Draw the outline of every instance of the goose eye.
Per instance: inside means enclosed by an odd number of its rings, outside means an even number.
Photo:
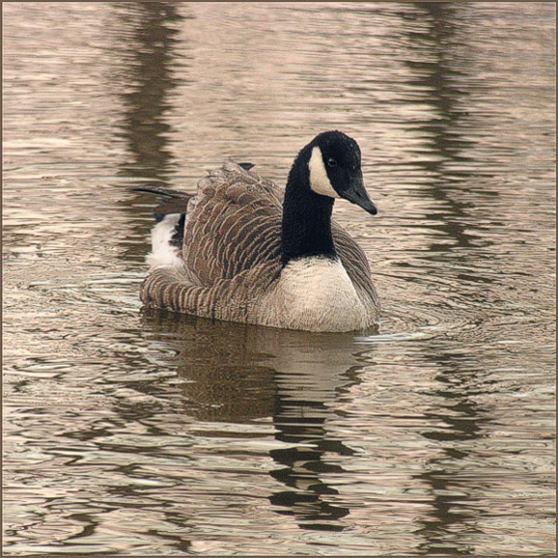
[[[331,158],[329,158],[327,162],[328,166],[333,168],[337,166],[337,161],[335,159]]]

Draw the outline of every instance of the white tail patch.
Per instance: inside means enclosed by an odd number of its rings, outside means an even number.
[[[181,266],[183,261],[180,255],[180,249],[170,243],[175,231],[175,228],[180,218],[179,214],[167,215],[158,223],[154,227],[151,232],[152,246],[152,251],[146,257],[146,261],[151,271],[157,268]]]
[[[310,181],[310,186],[313,191],[318,194],[334,198],[340,198],[339,194],[333,188],[329,179],[323,160],[321,149],[318,146],[314,147],[309,161]]]

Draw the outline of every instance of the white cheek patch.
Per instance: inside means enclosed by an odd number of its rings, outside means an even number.
[[[325,168],[321,151],[319,147],[314,147],[309,162],[310,182],[310,186],[313,191],[318,194],[334,198],[340,197],[337,192],[333,188],[329,179]]]

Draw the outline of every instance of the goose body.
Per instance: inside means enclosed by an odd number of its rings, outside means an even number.
[[[330,216],[335,197],[345,197],[372,213],[377,212],[363,187],[358,144],[340,132],[326,132],[318,136],[299,153],[291,170],[285,191],[250,170],[251,165],[228,162],[200,181],[195,196],[164,190],[148,190],[161,195],[163,202],[155,211],[160,220],[152,232],[152,252],[146,257],[151,271],[141,287],[141,299],[145,305],[209,318],[283,328],[316,331],[343,331],[362,330],[377,323],[379,303],[366,256],[356,243]],[[349,178],[337,180],[326,164],[332,165],[334,159],[336,172],[343,162],[352,167]]]

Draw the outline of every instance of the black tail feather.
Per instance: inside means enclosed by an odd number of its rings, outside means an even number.
[[[159,196],[159,205],[153,209],[154,216],[157,222],[161,221],[165,215],[174,214],[181,214],[182,232],[184,219],[183,218],[187,211],[188,202],[193,196],[194,194],[157,187],[139,187],[131,189],[132,191],[153,194]]]
[[[174,190],[157,187],[137,187],[132,189],[132,191],[145,193],[149,193],[157,195],[166,198],[189,198],[193,195],[187,193]]]

